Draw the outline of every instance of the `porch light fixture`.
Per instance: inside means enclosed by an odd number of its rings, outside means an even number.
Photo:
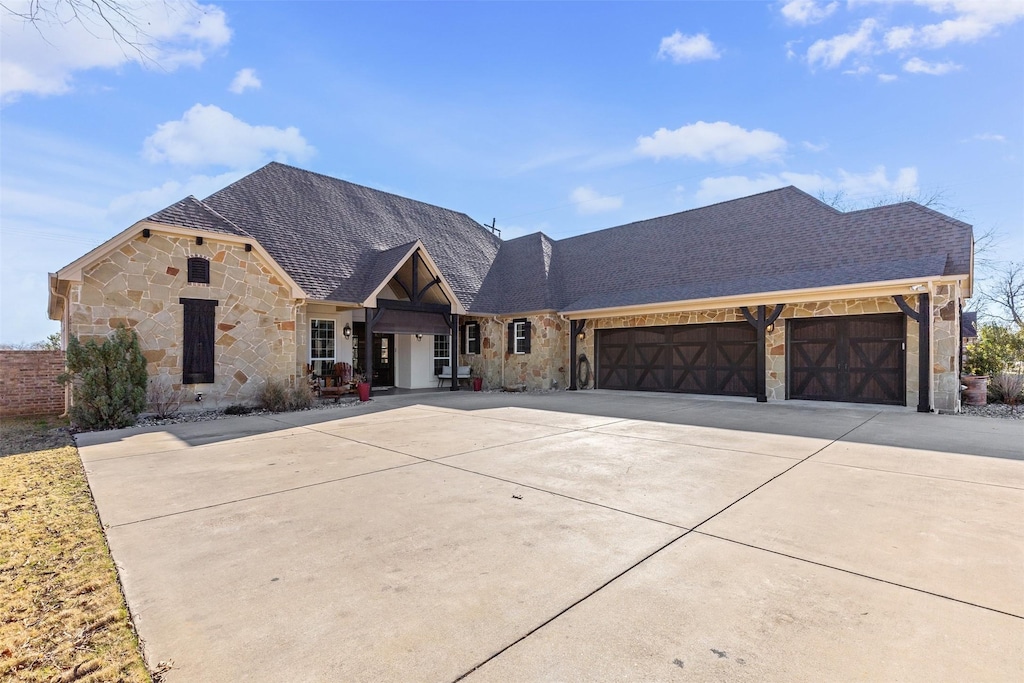
[[[925,285],[919,284],[910,287],[911,290],[917,292],[922,291],[926,289]]]
[[[769,324],[766,328],[766,333],[771,333],[774,331],[775,327],[774,323],[771,324]]]
[[[351,338],[352,332],[352,327],[348,324],[346,324],[343,329],[342,332],[345,339]]]
[[[585,331],[582,330],[577,333],[577,338],[580,342],[584,340],[586,336]]]
[[[416,333],[415,336],[417,340],[422,340],[423,336],[423,334],[421,333]]]

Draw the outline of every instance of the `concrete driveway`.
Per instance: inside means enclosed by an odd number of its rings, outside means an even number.
[[[1024,422],[920,414],[904,409],[721,400],[590,391],[536,395],[443,393],[378,398],[366,406],[79,435],[82,457],[149,663],[174,660],[166,681],[482,681],[867,680],[981,681],[1021,680],[1024,657]]]

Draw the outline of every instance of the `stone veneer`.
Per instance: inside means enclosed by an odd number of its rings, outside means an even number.
[[[498,319],[466,317],[465,322],[477,321],[480,325],[481,345],[481,354],[461,354],[459,364],[472,366],[474,374],[483,377],[485,388],[522,387],[531,390],[551,389],[555,381],[560,389],[568,386],[569,374],[568,358],[569,354],[569,323],[553,312],[526,316],[502,317]],[[528,319],[532,325],[531,353],[527,354],[508,354],[507,349],[507,325],[515,319]]]
[[[228,402],[249,400],[268,376],[292,383],[296,373],[295,302],[287,285],[281,281],[255,251],[246,253],[242,244],[220,243],[208,237],[198,246],[194,239],[157,233],[148,238],[139,236],[83,271],[83,282],[73,284],[69,293],[69,332],[83,339],[105,337],[121,323],[138,333],[151,377],[167,376],[176,390],[182,388],[183,307],[178,298],[213,299],[218,301],[215,317],[215,383],[186,386],[187,390],[204,393],[204,404],[220,405]],[[198,255],[210,260],[210,285],[187,283],[187,258]]]
[[[935,374],[933,404],[941,412],[957,412],[960,407],[958,354],[960,329],[958,298],[955,285],[939,285],[932,300],[932,361]],[[766,383],[768,400],[784,400],[786,396],[786,321],[793,318],[901,312],[891,296],[861,299],[826,301],[786,305],[772,332],[767,335]],[[594,343],[595,329],[728,322],[736,322],[745,320],[738,308],[588,319],[585,329],[586,337],[578,346],[577,353],[585,353],[593,367],[595,363]],[[907,329],[906,386],[906,405],[914,408],[918,401],[918,324],[908,319]],[[916,310],[918,296],[907,296],[907,303]]]

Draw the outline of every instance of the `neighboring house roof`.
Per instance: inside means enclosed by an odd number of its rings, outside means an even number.
[[[189,197],[153,215],[149,220],[253,237],[312,299],[358,303],[366,300],[419,240],[453,293],[471,313],[504,314],[545,310],[584,311],[796,290],[809,290],[919,278],[923,279],[971,275],[972,234],[970,225],[911,202],[845,213],[791,187],[560,240],[538,233],[504,241],[464,214],[274,162],[201,201]]]
[[[353,302],[363,301],[362,294],[378,283],[372,282],[380,254],[420,239],[463,305],[470,306],[502,241],[468,215],[274,162],[206,198],[204,203],[258,240],[313,299]]]
[[[978,337],[977,324],[977,317],[978,315],[976,311],[966,311],[962,313],[961,322],[961,336],[966,339],[975,339]]]

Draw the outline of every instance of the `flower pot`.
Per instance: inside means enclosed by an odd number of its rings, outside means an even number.
[[[964,404],[974,406],[983,406],[987,405],[987,376],[965,375],[961,377],[962,384],[967,387],[964,391]]]
[[[473,390],[476,392],[482,391],[482,377],[474,377],[472,381],[473,381]]]
[[[365,402],[370,400],[370,391],[371,385],[366,382],[359,382],[356,387],[358,392],[359,401]]]

